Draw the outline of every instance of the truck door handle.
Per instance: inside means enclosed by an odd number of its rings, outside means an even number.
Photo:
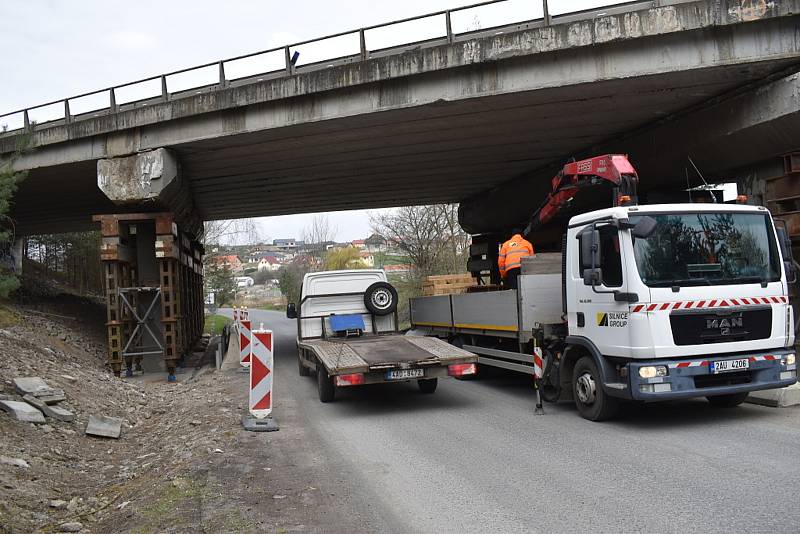
[[[577,326],[580,327],[584,327],[585,325],[585,317],[583,312],[577,312]]]

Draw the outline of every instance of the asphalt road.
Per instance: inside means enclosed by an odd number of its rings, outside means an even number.
[[[275,411],[285,398],[302,413],[299,419],[313,429],[315,441],[340,475],[342,490],[361,503],[364,532],[650,532],[800,532],[800,513],[795,492],[800,488],[797,446],[800,441],[800,408],[779,409],[748,405],[732,409],[715,409],[702,400],[627,407],[615,422],[594,423],[581,419],[570,402],[545,406],[546,416],[533,416],[534,396],[529,377],[500,373],[475,381],[441,380],[435,395],[421,395],[414,383],[339,389],[334,404],[319,403],[314,378],[301,378],[297,372],[294,323],[278,312],[250,311],[254,329],[262,322],[276,334]]]

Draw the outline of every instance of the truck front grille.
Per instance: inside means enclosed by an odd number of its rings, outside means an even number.
[[[720,310],[710,311],[681,310],[670,313],[670,322],[674,343],[679,346],[688,345],[709,344],[764,339],[770,336],[772,324],[772,310],[769,306],[759,308],[728,308]]]

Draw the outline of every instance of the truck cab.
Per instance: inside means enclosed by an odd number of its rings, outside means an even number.
[[[620,398],[647,401],[706,396],[712,404],[733,405],[742,402],[750,391],[788,386],[796,381],[793,312],[788,300],[791,262],[781,254],[787,250],[766,208],[755,206],[707,204],[660,205],[616,207],[572,217],[566,235],[566,270],[562,273],[568,334],[560,371],[562,387],[571,382],[577,405],[601,416]],[[592,362],[595,368],[575,368],[582,358]]]

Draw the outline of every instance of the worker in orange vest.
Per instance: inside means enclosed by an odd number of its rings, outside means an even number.
[[[517,289],[518,285],[517,278],[520,272],[522,262],[522,258],[535,255],[532,244],[522,237],[522,229],[514,229],[512,237],[503,244],[500,250],[498,260],[498,264],[504,287],[510,289]]]

